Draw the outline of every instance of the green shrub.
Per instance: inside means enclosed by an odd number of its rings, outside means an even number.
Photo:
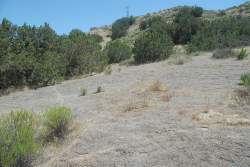
[[[127,30],[130,26],[131,25],[135,23],[136,19],[132,16],[128,17],[130,18],[124,17],[121,19],[116,20],[115,23],[112,24],[112,32],[111,39],[114,40],[118,38],[120,38],[127,35]]]
[[[129,47],[127,43],[123,42],[119,39],[113,41],[109,41],[103,51],[104,52],[105,52],[108,57],[110,65],[112,63],[117,63],[122,61],[123,60],[130,58],[132,54],[131,48]]]
[[[224,10],[219,11],[219,14],[217,15],[222,16],[226,15],[226,11]]]
[[[235,54],[238,59],[241,60],[247,57],[250,53],[246,53],[247,49],[244,50],[242,47],[241,51],[237,51]]]
[[[109,65],[105,71],[105,75],[110,75],[112,72],[111,65]]]
[[[152,18],[148,20],[148,24],[150,28],[154,23],[159,22],[164,22],[164,20],[162,16],[153,16]]]
[[[118,68],[118,71],[121,71],[121,68]]]
[[[139,24],[140,31],[148,29],[147,28],[148,22],[146,21],[141,21],[140,26]]]
[[[194,53],[194,56],[199,56],[200,55],[200,51],[199,53],[198,51]]]
[[[224,59],[228,58],[235,57],[235,52],[229,48],[224,48],[226,49],[219,49],[214,51],[212,55],[212,58],[217,59]]]
[[[247,12],[245,13],[250,13],[250,9],[249,9],[245,11]]]
[[[0,166],[6,167],[9,166],[30,166],[33,160],[33,158],[37,153],[38,150],[41,145],[41,142],[35,138],[37,134],[38,128],[40,127],[41,121],[33,112],[29,114],[26,110],[22,110],[15,113],[12,110],[10,116],[4,117],[2,116],[0,120]]]
[[[169,57],[173,51],[174,44],[170,36],[166,33],[161,34],[155,31],[151,31],[153,32],[145,32],[142,34],[135,40],[134,47],[132,50],[135,56],[134,57],[135,61],[140,63],[151,62],[165,59]]]
[[[83,96],[87,93],[87,89],[82,87],[80,90],[82,96]]]
[[[106,35],[106,37],[111,37],[111,34],[107,34],[109,35]]]
[[[55,107],[48,107],[47,109],[43,110],[42,110],[44,117],[44,125],[46,130],[45,131],[45,139],[49,140],[53,140],[56,136],[56,138],[60,138],[63,137],[69,126],[73,123],[74,117],[72,112],[71,109],[64,106],[58,106],[60,107],[53,106]]]
[[[134,63],[135,59],[134,61],[134,57],[129,58],[131,59],[127,59],[125,60],[120,62],[119,65],[120,66],[126,65],[127,66]]]
[[[210,51],[218,49],[229,48],[230,48],[247,45],[250,43],[250,38],[249,40],[250,32],[250,22],[244,19],[238,20],[234,18],[220,18],[222,19],[218,19],[210,21],[208,20],[202,21],[202,24],[194,36],[193,34],[189,43],[188,41],[188,46],[186,50],[188,54],[189,53],[197,51]]]
[[[102,92],[102,87],[101,86],[97,86],[97,93]]]
[[[241,75],[241,79],[243,84],[247,86],[250,86],[250,73],[248,72],[249,73],[245,73]]]
[[[91,27],[89,31],[91,31],[99,28],[97,27]]]
[[[203,13],[203,8],[202,7],[194,6],[192,10],[191,11],[191,15],[195,16],[196,17],[201,17]]]

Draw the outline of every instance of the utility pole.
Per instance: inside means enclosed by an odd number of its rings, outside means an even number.
[[[127,16],[129,19],[129,6],[127,6]]]

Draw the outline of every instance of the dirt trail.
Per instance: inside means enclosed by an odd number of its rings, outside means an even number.
[[[171,66],[165,61],[137,66],[126,67],[122,66],[120,72],[118,64],[112,65],[112,74],[105,77],[103,73],[86,78],[70,81],[66,81],[61,84],[28,91],[0,98],[1,111],[7,113],[12,108],[22,107],[26,109],[32,109],[37,113],[41,113],[41,109],[47,106],[64,104],[72,109],[76,115],[76,122],[75,127],[70,133],[67,140],[57,148],[51,146],[44,149],[44,153],[37,159],[35,166],[136,166],[250,166],[250,127],[246,125],[231,126],[217,121],[250,121],[250,111],[229,107],[230,100],[227,95],[233,93],[235,87],[240,87],[240,75],[245,72],[249,72],[250,67],[249,60],[239,61],[233,58],[224,60],[211,60],[211,53],[202,53],[201,56],[194,57],[190,63],[182,65]],[[159,80],[168,87],[169,91],[155,92],[149,91],[147,95],[148,107],[138,109],[134,111],[124,112],[124,108],[129,105],[131,100],[138,101],[146,100],[140,91],[153,80]],[[85,87],[88,91],[87,95],[80,96],[80,87]],[[105,90],[100,93],[95,93],[99,84]],[[209,112],[201,112],[207,110]],[[167,97],[170,97],[168,102]]]

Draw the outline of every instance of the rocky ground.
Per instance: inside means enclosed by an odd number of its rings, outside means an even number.
[[[222,60],[211,60],[212,53],[203,53],[199,56],[193,57],[191,62],[183,65],[168,65],[168,60],[154,63],[134,66],[127,66],[112,65],[112,74],[106,76],[102,73],[86,78],[66,81],[60,84],[0,97],[1,111],[7,113],[12,109],[33,109],[35,113],[40,114],[43,107],[64,104],[72,109],[75,115],[75,122],[65,140],[57,146],[52,145],[44,147],[33,166],[164,166],[250,166],[250,130],[249,126],[250,118],[250,111],[245,108],[237,107],[231,97],[235,93],[234,90],[240,87],[240,75],[245,72],[249,72],[250,66],[249,60],[240,61],[233,58]],[[159,80],[164,86],[163,91],[146,91],[151,82]],[[85,87],[88,91],[85,96],[80,96],[80,87]],[[96,93],[97,86],[102,86],[103,92]],[[135,109],[129,111],[125,111],[130,107]]]

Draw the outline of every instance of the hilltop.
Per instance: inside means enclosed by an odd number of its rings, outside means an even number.
[[[164,18],[165,22],[173,22],[174,18],[178,12],[178,9],[182,7],[183,6],[177,6],[179,7],[175,7],[168,9],[161,10],[157,12],[149,13],[140,16],[136,16],[136,23],[129,27],[128,33],[126,36],[121,38],[122,40],[127,42],[131,47],[136,37],[144,31],[140,31],[139,26],[140,23],[153,17],[154,16],[161,16]],[[230,7],[225,10],[204,10],[203,14],[202,14],[201,18],[207,20],[212,20],[220,18],[229,17],[236,17],[240,15],[243,17],[248,18],[250,21],[250,1],[248,1],[244,3],[237,6]],[[92,30],[86,33],[94,34],[98,34],[101,35],[104,39],[104,41],[100,43],[104,49],[108,41],[111,41],[111,38],[106,35],[111,35],[112,31],[112,25],[106,25],[101,27]]]

